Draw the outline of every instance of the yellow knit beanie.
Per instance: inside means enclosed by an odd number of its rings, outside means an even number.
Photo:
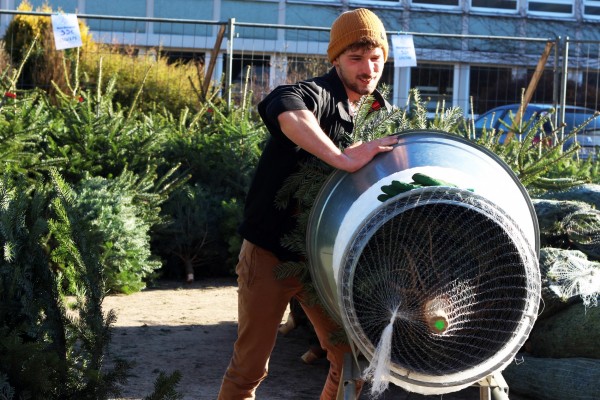
[[[369,10],[364,8],[354,10],[342,13],[334,22],[331,28],[329,45],[327,52],[329,61],[332,62],[349,46],[364,37],[368,37],[374,40],[383,48],[384,60],[387,60],[388,54],[388,43],[385,29],[382,22],[374,13]]]

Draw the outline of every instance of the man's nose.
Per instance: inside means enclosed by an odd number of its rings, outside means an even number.
[[[364,73],[368,73],[371,74],[376,71],[377,65],[378,64],[370,60],[366,60],[366,61],[362,63],[362,68]]]

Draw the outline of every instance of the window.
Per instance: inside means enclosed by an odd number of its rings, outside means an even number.
[[[453,97],[452,93],[453,89],[454,69],[453,65],[433,64],[419,64],[417,67],[411,68],[411,87],[418,89],[422,99],[426,104],[427,112],[434,113],[437,107],[441,107],[443,103],[446,108],[451,106]]]
[[[511,68],[501,67],[493,67],[472,65],[470,69],[469,82],[469,94],[473,101],[474,112],[479,115],[497,106],[517,102],[520,91],[518,85],[512,84],[512,72]]]
[[[506,12],[517,12],[517,0],[471,0],[471,8],[477,11],[483,11]]]
[[[355,0],[350,2],[363,3],[375,3],[386,4],[391,3],[396,4],[400,3],[401,0]]]
[[[537,0],[528,0],[528,10],[530,14],[537,15],[550,15],[555,16],[559,15],[564,16],[574,16],[573,1],[563,0],[547,0],[543,1]]]
[[[241,104],[245,91],[252,92],[256,104],[271,90],[269,86],[270,78],[270,58],[268,55],[248,54],[237,54],[233,54],[232,65],[232,95],[233,101],[237,104]],[[227,61],[225,56],[223,62]]]
[[[587,17],[600,19],[600,1],[594,0],[584,0],[584,15]]]
[[[431,6],[452,7],[458,7],[459,5],[459,0],[413,0],[411,1],[412,5],[421,6]]]

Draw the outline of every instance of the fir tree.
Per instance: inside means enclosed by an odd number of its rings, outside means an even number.
[[[97,253],[88,236],[88,226],[83,224],[81,216],[73,206],[74,194],[58,174],[53,172],[53,185],[41,183],[32,186],[21,178],[5,176],[0,184],[0,240],[4,250],[0,264],[0,373],[4,377],[0,387],[15,398],[48,399],[100,399],[119,392],[117,384],[125,378],[126,364],[122,363],[110,372],[103,372],[103,358],[110,339],[110,327],[115,317],[113,312],[103,313],[102,303],[105,293],[102,269]],[[75,315],[68,313],[62,285],[62,271],[58,265],[70,265],[78,283],[76,294]]]

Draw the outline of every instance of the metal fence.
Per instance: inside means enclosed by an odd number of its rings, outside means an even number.
[[[387,62],[382,82],[391,87],[390,100],[399,107],[405,106],[410,88],[417,88],[433,112],[439,104],[461,107],[467,115],[475,116],[498,105],[520,102],[524,91],[533,82],[537,82],[529,100],[533,103],[570,104],[596,110],[600,108],[600,42],[573,40],[567,37],[540,38],[439,34],[416,32],[401,32],[413,36],[416,50],[418,65],[410,68],[394,66],[393,57]],[[171,61],[194,64],[222,88],[222,95],[230,102],[237,102],[245,94],[244,87],[249,87],[256,101],[277,85],[292,82],[325,72],[329,66],[325,57],[328,43],[329,27],[317,27],[242,23],[232,19],[225,21],[213,21],[79,14],[78,18],[89,27],[95,42],[105,44],[94,51],[104,52],[103,57],[119,57],[120,62],[131,64],[154,58],[159,54]],[[51,16],[49,13],[0,10],[0,31],[5,32],[9,22],[17,13],[39,18]],[[180,79],[168,85],[175,90],[181,90],[190,83]],[[21,50],[6,48],[7,53]]]

